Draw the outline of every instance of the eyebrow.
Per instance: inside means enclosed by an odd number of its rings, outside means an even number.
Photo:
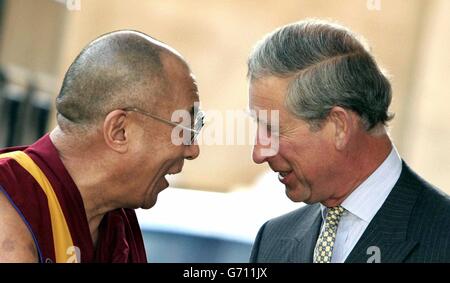
[[[260,123],[261,122],[266,124],[269,125],[268,121],[260,118],[255,112],[257,111],[253,110],[247,110],[249,109],[245,110],[246,114],[252,118],[252,119],[256,120],[257,123]]]
[[[256,120],[258,124],[261,123],[262,123],[268,126],[271,126],[271,122],[270,124],[269,121],[264,119],[262,119],[258,116],[254,117]]]
[[[198,87],[196,81],[193,85],[192,89],[191,90],[196,94],[200,93],[199,92]]]
[[[198,86],[196,81],[194,79],[193,84],[193,85],[190,90],[196,97],[199,97],[199,91]]]
[[[255,117],[258,124],[261,123],[268,127],[272,129],[273,126],[272,123],[264,119],[262,119],[259,117]],[[280,126],[277,127],[280,129]]]

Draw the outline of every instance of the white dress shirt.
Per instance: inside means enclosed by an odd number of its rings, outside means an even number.
[[[342,215],[338,225],[333,251],[331,262],[336,263],[340,263],[344,262],[358,241],[373,218],[387,198],[400,176],[402,168],[402,161],[394,145],[391,152],[381,165],[362,183],[345,199],[341,205],[346,210]],[[327,208],[321,204],[321,207],[323,220],[321,229],[323,229]]]

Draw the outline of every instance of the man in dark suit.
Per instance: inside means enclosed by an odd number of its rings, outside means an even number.
[[[418,176],[401,159],[386,130],[386,123],[393,117],[388,111],[392,96],[390,83],[360,39],[348,29],[333,23],[315,20],[307,20],[282,27],[267,36],[256,45],[249,59],[250,107],[258,122],[258,133],[252,159],[257,163],[267,162],[272,170],[279,173],[279,180],[286,186],[286,194],[293,201],[308,204],[297,210],[266,222],[258,233],[251,256],[251,262],[450,262],[450,198]]]

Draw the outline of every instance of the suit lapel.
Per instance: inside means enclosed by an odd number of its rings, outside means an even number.
[[[404,260],[412,250],[418,243],[417,241],[404,239],[402,240],[393,240],[389,235],[388,229],[386,229],[378,228],[374,225],[368,228],[356,245],[348,257],[345,262],[350,263],[354,263],[379,262],[383,263],[398,262],[403,262]],[[397,236],[391,234],[394,238]]]
[[[287,256],[288,262],[301,262],[312,263],[313,259],[313,252],[318,235],[320,230],[322,219],[319,205],[313,205],[315,206],[312,211],[311,217],[305,217],[294,238],[292,239],[287,239],[283,240],[286,241],[285,245],[290,246],[289,253]]]
[[[408,166],[403,162],[402,172],[399,179],[383,205],[372,220],[348,257],[345,262],[373,262],[377,257],[382,263],[391,262],[403,262],[408,255],[418,243],[418,241],[407,239],[407,231],[410,217],[419,192],[417,184],[414,183],[411,172]]]

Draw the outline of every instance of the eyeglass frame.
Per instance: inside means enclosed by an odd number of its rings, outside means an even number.
[[[137,107],[126,107],[121,109],[122,110],[128,112],[133,112],[141,114],[152,118],[158,121],[171,125],[175,127],[179,127],[192,133],[193,133],[193,135],[190,140],[191,144],[195,142],[204,125],[204,121],[205,115],[203,111],[196,111],[197,115],[194,118],[194,129],[182,125],[182,124],[170,121],[148,112]],[[201,126],[197,129],[195,129],[198,120],[202,121],[201,122]]]

